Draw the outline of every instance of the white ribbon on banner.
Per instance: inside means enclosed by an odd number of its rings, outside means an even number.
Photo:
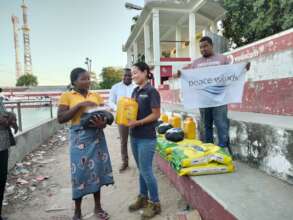
[[[213,66],[202,68],[190,69],[182,70],[181,83],[182,94],[183,102],[184,107],[188,109],[214,107],[232,103],[241,103],[244,88],[245,78],[245,63],[239,63],[241,64],[221,65],[217,66]]]

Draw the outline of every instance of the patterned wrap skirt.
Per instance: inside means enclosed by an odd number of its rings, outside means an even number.
[[[69,138],[70,146],[71,175],[72,189],[72,196],[73,200],[79,199],[86,195],[94,193],[99,192],[102,186],[106,186],[114,184],[111,162],[107,146],[104,133],[102,129],[85,129],[79,125],[75,125],[70,128]]]

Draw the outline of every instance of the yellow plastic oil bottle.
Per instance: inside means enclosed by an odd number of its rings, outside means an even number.
[[[194,122],[193,118],[189,117],[188,116],[184,122],[184,128],[185,138],[190,139],[196,139],[196,127],[197,127],[195,122]]]
[[[162,113],[160,118],[162,118],[160,119],[164,122],[162,123],[168,123],[169,119],[168,115],[164,113]]]
[[[169,121],[169,122],[173,127],[174,128],[181,128],[181,117],[179,115],[175,114],[173,114]]]
[[[116,117],[116,123],[120,125],[123,125],[128,126],[128,122],[131,121],[133,121],[137,119],[138,107],[138,103],[133,99],[125,97],[121,97],[118,101]]]

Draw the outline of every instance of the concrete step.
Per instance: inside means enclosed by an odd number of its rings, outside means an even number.
[[[198,210],[204,220],[228,220],[232,219],[249,220],[275,220],[279,219],[286,220],[293,220],[293,186],[266,174],[241,162],[236,162],[237,171],[231,174],[211,175],[192,177],[179,177],[166,161],[157,155],[156,160],[158,166],[168,177],[178,190],[190,204],[194,208]]]
[[[277,115],[265,114],[249,112],[240,112],[230,111],[228,115],[229,119],[240,121],[254,123],[258,123],[271,126],[274,127],[282,128],[290,130],[293,130],[293,116],[285,116]]]
[[[266,114],[250,112],[243,112],[229,111],[228,116],[231,120],[233,120],[251,123],[258,123],[275,127],[293,130],[293,116],[274,115],[270,114]],[[199,113],[198,109],[194,110],[188,110],[184,109],[183,105],[177,104],[165,104],[164,102],[163,109],[163,110],[170,111],[186,112],[186,113],[197,116],[199,117]]]
[[[293,116],[284,116],[263,114],[248,112],[236,112],[230,111],[228,115],[230,119],[230,135],[231,147],[236,156],[248,164],[251,164],[263,171],[271,175],[293,184]],[[183,113],[184,112],[195,116],[199,120],[199,114],[198,110],[185,110],[182,105],[164,104],[162,109],[167,112],[175,111]],[[199,133],[203,135],[203,130],[199,128]]]

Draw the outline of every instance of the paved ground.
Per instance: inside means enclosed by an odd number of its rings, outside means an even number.
[[[269,175],[244,163],[240,162],[236,162],[236,172],[225,175],[212,175],[193,177],[192,178],[203,190],[213,197],[213,199],[217,201],[227,210],[234,215],[237,219],[244,220],[258,219],[259,220],[275,220],[279,219],[286,220],[293,220],[293,186]]]
[[[72,216],[73,208],[73,204],[71,200],[71,190],[69,166],[69,158],[67,142],[64,137],[64,131],[52,138],[63,140],[61,146],[56,146],[58,142],[50,142],[52,147],[43,152],[42,160],[48,161],[48,163],[33,165],[32,171],[34,175],[38,175],[49,176],[49,179],[42,181],[40,185],[30,190],[25,197],[15,198],[8,199],[8,204],[4,208],[4,213],[11,220],[67,220]],[[107,187],[103,188],[102,193],[102,203],[105,209],[110,213],[113,220],[133,220],[140,219],[139,213],[132,214],[127,212],[127,207],[130,201],[136,197],[137,191],[137,171],[131,158],[130,169],[123,174],[119,174],[118,170],[120,165],[120,158],[119,141],[116,127],[110,127],[106,129],[106,134],[114,171],[115,182],[115,186]],[[158,179],[163,210],[162,214],[154,219],[157,220],[169,219],[185,207],[185,203],[179,194],[160,170],[156,170],[156,175]],[[93,207],[93,200],[91,196],[84,198],[83,209],[84,219],[92,220],[95,219],[92,215]],[[16,180],[16,177],[11,176],[10,181]],[[31,182],[27,175],[28,182]]]

